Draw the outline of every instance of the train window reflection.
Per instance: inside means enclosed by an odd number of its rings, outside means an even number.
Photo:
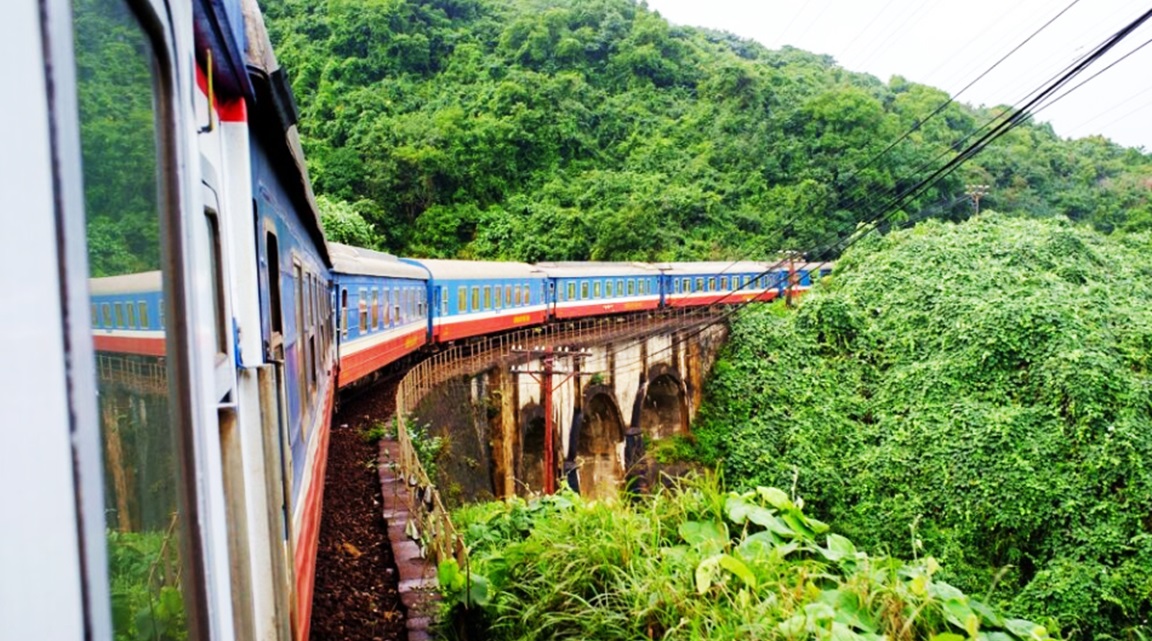
[[[102,444],[108,591],[115,639],[153,638],[161,634],[174,639],[187,637],[193,575],[190,560],[182,557],[185,537],[195,532],[195,519],[185,517],[181,479],[195,476],[181,470],[187,429],[170,403],[177,393],[169,384],[172,364],[164,321],[164,274],[166,193],[172,193],[159,156],[171,147],[163,132],[172,129],[164,123],[165,94],[155,90],[161,83],[155,70],[160,67],[148,37],[126,0],[73,0],[74,38],[85,220],[92,305],[99,305],[104,327],[128,327],[145,330],[116,336],[97,331],[92,338],[96,361],[99,439]],[[144,301],[157,302],[160,325],[152,328]]]

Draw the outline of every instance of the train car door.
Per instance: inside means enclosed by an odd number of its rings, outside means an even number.
[[[278,618],[282,626],[280,638],[294,638],[298,620],[296,609],[294,552],[292,525],[292,455],[288,420],[287,375],[285,367],[284,320],[279,238],[273,221],[265,218],[262,224],[264,265],[261,287],[268,293],[268,324],[265,348],[265,364],[258,373],[261,407],[264,462],[267,477],[266,494],[270,534],[273,540],[269,542],[273,553],[273,581],[276,586]]]
[[[210,343],[213,347],[212,374],[214,389],[212,398],[216,406],[218,422],[221,477],[224,494],[233,606],[233,626],[238,638],[251,638],[255,632],[250,603],[253,579],[251,570],[244,471],[245,467],[241,442],[237,401],[236,359],[231,320],[233,316],[225,259],[228,254],[222,240],[222,208],[216,185],[220,184],[216,174],[210,163],[202,157],[202,183],[203,221],[198,241],[205,249],[210,269],[207,275],[211,320],[203,326],[212,328]]]

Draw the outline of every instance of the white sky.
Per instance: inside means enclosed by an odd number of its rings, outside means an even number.
[[[955,94],[1070,4],[1070,0],[649,0],[647,5],[673,23],[725,30],[775,49],[785,45],[832,56],[843,68],[871,73],[886,82],[893,74]],[[961,102],[977,105],[1016,104],[1113,33],[1152,8],[1152,0],[1081,0],[982,80],[958,97]],[[1036,116],[1038,120],[1051,122],[1059,136],[1075,138],[1100,133],[1123,145],[1141,147],[1152,153],[1152,47],[1151,43]],[[1073,81],[1071,87],[1152,38],[1151,19]]]

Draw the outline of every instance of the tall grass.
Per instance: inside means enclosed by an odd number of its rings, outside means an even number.
[[[907,562],[857,551],[852,543],[803,513],[802,502],[776,489],[762,488],[742,494],[724,492],[715,476],[699,476],[636,502],[594,502],[569,494],[526,502],[520,499],[467,507],[453,515],[467,538],[472,566],[465,573],[449,561],[441,566],[441,582],[451,616],[468,616],[486,639],[779,639],[824,638],[837,640],[918,639],[1006,641],[1049,638],[1049,631],[1030,622],[1006,618],[985,604],[932,577],[940,567],[931,557]]]

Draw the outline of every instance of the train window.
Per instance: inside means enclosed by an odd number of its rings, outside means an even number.
[[[531,304],[532,300],[532,293],[531,286],[527,283],[523,284],[524,289],[525,303],[526,305]]]
[[[602,282],[598,280],[593,283],[593,298],[602,298]]]
[[[512,307],[512,285],[506,285],[504,294],[505,300],[505,307]]]
[[[210,277],[212,292],[213,314],[214,344],[217,355],[227,355],[227,336],[224,295],[225,291],[218,220],[215,212],[210,209],[206,209],[205,214],[208,236],[209,258],[212,273]]]
[[[368,327],[367,290],[366,288],[359,288],[358,293],[359,330],[359,333],[362,334],[366,332]]]
[[[605,281],[605,296],[609,298],[613,297],[613,281],[609,279]]]
[[[500,285],[495,286],[494,299],[494,305],[497,310],[502,309],[502,287]]]
[[[100,321],[98,311],[98,305],[95,303],[91,303],[91,327],[99,327]]]
[[[166,329],[166,312],[164,306],[164,302],[162,298],[161,298],[158,305],[158,318],[161,329]]]
[[[710,291],[715,291],[715,277],[709,277],[707,281],[707,291],[712,292]]]
[[[589,281],[581,281],[580,286],[580,299],[584,300],[589,298]]]
[[[679,291],[682,293],[691,293],[691,278],[680,278],[680,284]]]
[[[305,399],[308,395],[308,370],[309,356],[307,352],[307,344],[305,340],[305,284],[301,266],[294,262],[293,267],[293,282],[295,286],[295,307],[296,335],[295,340],[297,375],[299,390],[299,398],[304,407],[306,407]],[[307,439],[306,428],[302,427],[305,440]],[[307,426],[307,420],[301,422],[302,426]]]
[[[448,310],[449,298],[448,289],[445,287],[441,289],[440,316],[448,316]]]
[[[379,328],[380,304],[380,291],[376,288],[372,288],[371,293],[370,318],[370,327],[373,331]]]
[[[633,279],[629,279],[627,282],[628,295],[631,296],[635,295],[636,291],[636,281]]]
[[[491,286],[484,286],[483,291],[484,296],[483,301],[483,309],[488,310],[492,308]]]
[[[348,292],[347,288],[341,288],[341,303],[340,307],[341,311],[340,321],[341,329],[341,334],[343,338],[347,338],[348,332]]]
[[[576,284],[573,280],[567,283],[567,287],[566,300],[576,300]]]
[[[477,311],[481,308],[480,305],[480,288],[477,286],[473,286],[471,289],[471,311]]]
[[[127,317],[127,324],[128,328],[132,329],[136,329],[137,327],[135,307],[131,302],[127,302],[125,305]]]
[[[697,292],[704,291],[704,279],[701,277],[696,277],[694,283],[692,291]]]
[[[728,279],[725,275],[724,277],[720,277],[719,288],[722,292],[728,290]]]
[[[80,531],[87,558],[109,560],[105,569],[85,563],[85,594],[108,598],[102,603],[87,599],[84,607],[106,613],[92,620],[111,619],[111,630],[88,629],[90,636],[125,638],[164,635],[174,639],[190,637],[186,621],[206,620],[196,566],[183,554],[200,535],[195,507],[198,503],[197,470],[185,469],[193,436],[191,418],[179,409],[188,405],[182,359],[168,358],[187,337],[150,334],[133,343],[130,356],[95,332],[92,338],[95,374],[94,424],[77,416],[78,496],[101,497],[105,510],[84,516],[87,523]],[[170,233],[178,216],[192,214],[168,197],[178,194],[181,177],[173,151],[179,143],[172,102],[171,69],[153,49],[153,41],[143,24],[156,24],[151,15],[138,22],[134,8],[151,6],[126,0],[64,2],[73,11],[75,76],[74,111],[79,117],[79,157],[61,159],[65,164],[78,163],[83,174],[82,199],[87,254],[90,288],[97,291],[105,277],[119,277],[133,292],[164,304],[166,284],[183,279],[180,273],[166,279],[165,265],[179,264],[179,235]],[[133,310],[134,300],[99,302],[104,327],[125,326],[125,305]],[[102,461],[102,475],[88,476],[85,449],[90,441]],[[107,377],[109,369],[98,365],[119,360],[119,381]],[[175,313],[184,313],[178,298],[172,298]]]
[[[268,231],[266,235],[267,267],[271,332],[279,340],[283,333],[283,323],[279,261],[278,238],[272,231]]]

